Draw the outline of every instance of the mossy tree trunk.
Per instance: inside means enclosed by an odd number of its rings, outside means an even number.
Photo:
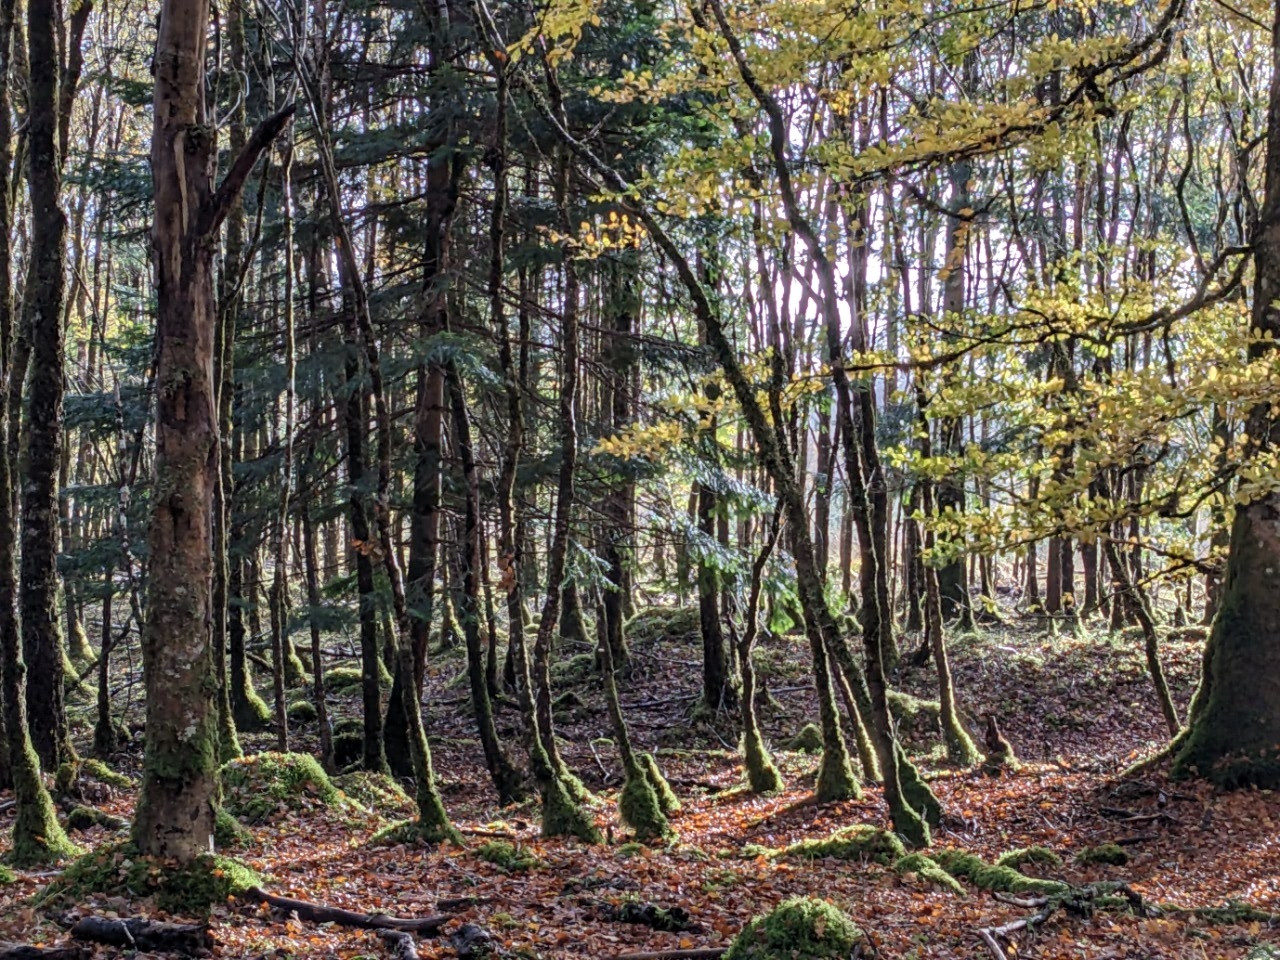
[[[781,774],[771,758],[760,729],[755,705],[756,677],[752,655],[758,631],[759,604],[765,568],[778,540],[781,529],[781,513],[776,509],[763,546],[753,562],[743,629],[737,640],[738,656],[742,679],[742,694],[741,705],[743,729],[742,746],[749,788],[756,793],[769,793],[781,790],[784,785]]]
[[[1236,509],[1218,609],[1205,650],[1201,681],[1192,704],[1187,732],[1175,753],[1175,773],[1200,775],[1226,787],[1250,785],[1271,789],[1280,787],[1280,592],[1277,588],[1277,571],[1280,567],[1280,492],[1249,493],[1241,489],[1242,502]],[[1280,335],[1280,285],[1280,7],[1273,11],[1272,39],[1274,64],[1270,81],[1264,197],[1253,240],[1255,274],[1251,323],[1255,332],[1268,338],[1250,348],[1254,359],[1274,355],[1274,338]],[[1262,403],[1251,412],[1246,426],[1249,457],[1272,457],[1280,438],[1280,420],[1271,404]]]
[[[216,312],[214,305],[214,254],[218,230],[259,156],[291,118],[291,107],[266,121],[232,162],[221,185],[215,188],[213,175],[218,146],[204,104],[204,69],[210,11],[208,0],[164,0],[154,58],[154,123],[151,158],[155,196],[153,255],[157,286],[156,459],[149,538],[150,552],[147,616],[142,639],[146,695],[146,743],[143,779],[132,836],[141,853],[186,863],[211,849],[219,769],[215,668],[211,649],[212,505],[218,472],[218,428],[213,371]]]

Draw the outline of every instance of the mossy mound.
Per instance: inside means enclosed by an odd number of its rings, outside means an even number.
[[[655,606],[638,612],[623,626],[628,643],[640,644],[673,642],[695,643],[700,642],[701,631],[699,609],[695,606],[682,607],[664,606]]]
[[[181,868],[139,854],[136,847],[127,842],[103,847],[78,859],[38,896],[38,904],[81,904],[93,897],[105,895],[135,898],[153,898],[160,910],[181,915],[207,915],[212,907],[261,884],[260,876],[237,860],[210,854],[202,855],[191,865]]]
[[[478,858],[496,866],[506,872],[520,872],[540,866],[541,860],[521,847],[504,840],[491,840],[482,844],[473,851]]]
[[[851,956],[871,957],[875,955],[872,945],[850,917],[826,901],[811,898],[799,897],[784,902],[768,913],[752,919],[735,939],[723,960],[848,960]]]
[[[1076,856],[1076,861],[1083,865],[1100,864],[1122,866],[1128,863],[1129,855],[1122,847],[1114,843],[1105,843],[1099,845],[1082,849]]]
[[[363,683],[363,674],[361,666],[342,666],[332,668],[324,674],[325,691],[336,694],[344,694],[361,688]],[[380,658],[378,662],[379,686],[383,689],[389,689],[392,683],[392,676]]]
[[[224,808],[219,807],[215,820],[214,838],[216,846],[220,848],[241,847],[252,841],[252,835],[249,830]]]
[[[7,885],[16,882],[16,875],[6,866],[0,865],[0,885]]]
[[[298,753],[265,753],[232,760],[222,767],[222,776],[225,807],[230,814],[248,824],[262,823],[278,813],[318,807],[331,808],[342,805],[344,798],[312,755]]]
[[[564,660],[553,663],[550,668],[550,674],[554,686],[572,686],[584,683],[591,677],[595,670],[595,655],[590,653],[581,653]]]
[[[893,863],[893,870],[900,876],[912,874],[940,888],[948,890],[958,895],[964,895],[964,890],[960,883],[929,856],[918,852],[905,855]]]
[[[303,725],[313,723],[318,719],[318,713],[315,706],[309,700],[299,699],[290,703],[287,708],[288,721],[292,724]]]
[[[364,728],[363,719],[358,717],[345,717],[333,723],[333,732],[335,736],[345,734],[354,733],[362,736]]]
[[[120,830],[128,827],[128,821],[87,805],[77,805],[66,814],[65,825],[68,830],[81,831],[100,826],[109,830]]]
[[[838,830],[826,838],[800,841],[786,848],[780,855],[787,858],[816,859],[834,858],[844,860],[869,861],[887,865],[896,861],[907,853],[902,841],[892,832],[866,824],[860,824]]]
[[[783,746],[784,750],[814,755],[822,753],[824,747],[822,733],[819,727],[813,723],[807,723],[796,735],[785,742]]]
[[[1028,877],[1012,867],[989,864],[977,856],[966,851],[951,849],[936,852],[932,857],[947,873],[958,879],[965,880],[983,890],[1015,894],[1028,893],[1049,895],[1065,893],[1069,888],[1066,884],[1056,881]]]
[[[887,693],[888,706],[898,725],[899,732],[908,737],[935,734],[940,730],[940,721],[941,709],[938,701],[922,699],[901,691],[891,690]]]
[[[617,847],[615,854],[620,859],[629,859],[643,855],[647,848],[644,844],[633,842],[626,842]]]
[[[367,771],[354,771],[333,778],[333,784],[347,796],[366,807],[379,812],[392,812],[408,816],[416,811],[415,802],[390,775]]]
[[[1058,866],[1062,865],[1062,859],[1057,853],[1043,846],[1034,845],[1029,847],[1016,849],[1008,851],[996,859],[996,865],[1020,870],[1024,866],[1030,864],[1035,865]]]

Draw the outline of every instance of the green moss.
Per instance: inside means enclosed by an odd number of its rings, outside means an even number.
[[[659,802],[658,795],[646,776],[641,775],[627,775],[618,799],[619,815],[623,822],[634,830],[638,842],[647,843],[663,840],[670,835],[671,829]]]
[[[236,727],[240,730],[254,732],[266,729],[273,722],[274,716],[273,711],[257,692],[246,674],[244,688],[238,696],[233,698],[233,717]]]
[[[1102,864],[1120,866],[1127,864],[1129,860],[1129,855],[1122,847],[1114,843],[1106,843],[1082,849],[1076,856],[1077,863],[1086,864]]]
[[[287,715],[291,724],[302,725],[315,722],[318,716],[316,708],[309,700],[299,699],[289,704],[287,708]]]
[[[101,826],[109,830],[120,830],[128,827],[128,821],[104,812],[93,807],[85,805],[77,805],[70,810],[66,817],[66,828],[75,831],[82,831],[97,826]]]
[[[1062,882],[1028,877],[1011,867],[989,864],[974,854],[962,850],[950,849],[936,852],[932,857],[948,874],[959,879],[966,880],[980,889],[996,892],[1011,893],[1057,894],[1066,892],[1069,888]]]
[[[345,694],[362,688],[363,682],[363,672],[361,667],[357,666],[333,667],[324,674],[324,682],[326,691],[336,694]],[[379,685],[381,689],[389,689],[392,683],[392,677],[380,657],[378,663]]]
[[[741,856],[746,859],[771,858],[782,852],[776,849],[763,845],[752,843],[748,843],[743,846],[741,850]]]
[[[763,794],[775,793],[783,789],[784,783],[782,776],[763,741],[758,729],[753,726],[743,734],[741,746],[748,785],[752,793]]]
[[[434,826],[425,826],[419,819],[407,819],[392,824],[376,832],[368,842],[370,846],[390,846],[423,844],[434,845],[446,842],[453,843],[461,843],[461,834],[452,827],[442,828]]]
[[[844,860],[869,861],[887,865],[904,856],[906,852],[902,842],[894,833],[865,823],[836,830],[828,838],[804,840],[787,847],[780,855],[789,858],[814,859],[832,858]]]
[[[940,888],[948,890],[958,895],[963,895],[964,889],[956,879],[940,867],[936,861],[924,854],[916,852],[905,855],[894,862],[893,869],[898,875],[913,874]]]
[[[588,814],[571,795],[565,783],[560,777],[552,776],[542,790],[542,810],[541,833],[544,838],[563,836],[574,836],[589,843],[596,844],[603,842],[603,837]]]
[[[153,897],[161,910],[182,915],[207,915],[212,907],[261,884],[261,878],[248,867],[236,860],[211,854],[202,855],[191,864],[181,868],[141,855],[130,842],[105,846],[78,859],[39,895],[38,901],[40,905],[79,904],[95,896],[108,895],[135,898]]]
[[[854,773],[847,753],[842,749],[838,751],[823,751],[814,787],[815,797],[819,803],[835,802],[860,798],[862,794],[861,786]]]
[[[1053,851],[1043,846],[1034,845],[1029,847],[1016,849],[1008,851],[997,858],[996,865],[1019,869],[1026,864],[1038,864],[1050,866],[1059,866],[1063,863],[1061,857]]]
[[[226,848],[244,846],[252,840],[252,834],[230,813],[225,809],[219,806],[215,820],[214,838],[216,846],[220,848]]]
[[[623,625],[628,644],[648,644],[672,642],[690,644],[700,642],[700,616],[697,606],[681,607],[655,606],[639,612]]]
[[[520,872],[539,866],[541,862],[538,858],[520,847],[505,840],[491,840],[482,844],[474,850],[474,854],[479,858],[498,867],[506,872]]]
[[[381,812],[394,812],[402,815],[411,814],[416,810],[414,801],[394,778],[386,774],[360,770],[343,774],[333,779],[333,784],[346,795],[369,809]]]
[[[790,751],[815,755],[823,752],[823,740],[820,728],[815,723],[807,723],[797,734],[785,743],[783,749]]]
[[[647,848],[643,844],[636,842],[628,842],[619,846],[616,851],[617,857],[621,859],[629,859],[643,854]]]
[[[0,885],[7,885],[16,882],[16,875],[7,867],[0,865]]]
[[[314,758],[308,754],[264,753],[231,761],[222,767],[222,781],[225,807],[230,814],[250,824],[263,822],[281,810],[297,810],[317,805],[328,808],[340,806],[344,798]]]
[[[590,653],[582,653],[563,661],[559,661],[551,665],[550,672],[552,683],[556,686],[571,686],[583,683],[595,672],[595,655]]]
[[[845,960],[855,955],[867,957],[874,956],[874,950],[863,933],[845,913],[823,900],[801,897],[786,901],[768,913],[752,919],[735,939],[723,960]]]
[[[939,727],[941,709],[938,701],[922,699],[901,691],[889,690],[887,694],[888,705],[892,714],[899,725],[900,732],[911,734],[919,734],[936,731]]]
[[[354,733],[363,736],[364,723],[362,719],[358,717],[346,717],[336,721],[333,725],[333,732],[335,736],[345,734]]]
[[[638,758],[644,769],[645,777],[656,793],[659,805],[663,814],[669,816],[681,809],[681,802],[679,798],[663,775],[654,757],[648,751],[640,754]]]

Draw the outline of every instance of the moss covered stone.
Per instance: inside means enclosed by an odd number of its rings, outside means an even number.
[[[697,607],[654,606],[639,612],[624,625],[625,635],[630,644],[646,644],[672,642],[693,644],[699,643],[701,638],[699,612]]]
[[[812,898],[799,897],[786,901],[768,913],[752,919],[735,939],[723,960],[847,960],[852,956],[873,957],[874,949],[864,934],[847,914],[825,901]]]
[[[491,840],[482,844],[474,850],[475,856],[507,872],[519,872],[531,869],[539,865],[541,861],[525,849],[505,840]]]
[[[318,714],[315,706],[309,700],[299,699],[289,704],[287,708],[287,715],[290,723],[300,725],[310,724],[316,721]]]
[[[339,734],[335,734],[332,739],[333,759],[334,766],[338,769],[345,769],[362,760],[363,756],[363,733],[346,732]]]
[[[392,812],[404,815],[413,813],[416,808],[415,803],[395,779],[386,774],[360,770],[343,774],[333,779],[334,785],[350,798],[368,808],[380,812]]]
[[[0,885],[7,885],[16,882],[16,875],[7,867],[0,865]]]
[[[901,876],[914,875],[940,888],[948,890],[959,895],[963,895],[964,890],[960,883],[929,856],[916,852],[901,857],[893,863],[894,872]]]
[[[362,668],[358,666],[343,666],[332,668],[324,674],[325,689],[329,692],[337,694],[344,694],[361,688],[363,683],[363,675]],[[389,689],[392,683],[392,677],[380,658],[378,662],[379,686],[385,689]]]
[[[816,859],[832,858],[844,860],[867,861],[888,865],[903,857],[906,852],[902,841],[892,832],[867,824],[860,824],[840,829],[825,838],[804,840],[787,847],[780,855],[787,858]]]
[[[1062,865],[1062,859],[1057,853],[1043,846],[1034,845],[1029,847],[1010,850],[1000,856],[996,861],[996,865],[1008,867],[1019,870],[1025,865],[1031,864],[1035,865],[1058,866]]]
[[[333,723],[333,732],[335,736],[354,733],[362,737],[364,728],[363,720],[358,717],[345,717]]]
[[[794,752],[800,752],[813,755],[823,752],[823,742],[821,729],[815,723],[807,723],[799,732],[785,743],[783,749]]]
[[[559,661],[551,665],[550,672],[552,681],[555,686],[571,686],[583,683],[591,677],[595,669],[595,655],[590,653],[581,653],[564,660]]]
[[[141,855],[130,842],[105,846],[78,859],[41,893],[38,899],[41,905],[79,904],[95,896],[107,895],[134,898],[154,898],[158,908],[168,912],[186,915],[207,915],[212,907],[261,884],[260,876],[237,860],[210,854],[202,855],[189,865],[182,867]]]
[[[967,881],[980,889],[989,891],[1018,894],[1025,893],[1050,895],[1064,893],[1070,888],[1062,882],[1029,877],[1009,866],[989,864],[976,855],[962,850],[951,849],[936,852],[932,857],[945,871],[955,878]]]
[[[231,815],[249,824],[264,822],[279,812],[318,807],[329,808],[341,806],[344,802],[343,795],[334,785],[313,756],[299,753],[264,753],[234,760],[224,765],[221,772],[225,807]]]
[[[434,845],[445,842],[459,844],[463,841],[461,835],[453,826],[442,827],[435,825],[425,825],[418,819],[407,819],[389,825],[376,832],[367,843],[373,847],[423,844]]]
[[[1103,864],[1117,866],[1122,866],[1128,863],[1129,855],[1122,847],[1114,843],[1105,843],[1082,849],[1076,856],[1076,860],[1082,864]]]

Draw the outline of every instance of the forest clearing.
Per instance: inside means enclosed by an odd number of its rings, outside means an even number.
[[[0,0],[0,960],[146,956],[672,960],[1280,959],[1280,3],[1252,0]]]

